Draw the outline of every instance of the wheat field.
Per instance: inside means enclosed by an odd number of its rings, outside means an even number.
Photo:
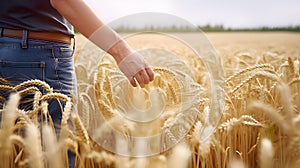
[[[213,112],[211,103],[212,96],[210,78],[203,61],[191,48],[201,47],[199,41],[193,33],[175,35],[178,39],[171,38],[167,36],[154,34],[140,34],[126,37],[127,42],[136,49],[141,51],[154,70],[156,79],[144,89],[130,87],[124,76],[118,71],[117,66],[111,57],[89,44],[83,36],[77,35],[76,39],[75,66],[78,84],[78,97],[77,102],[72,102],[70,98],[62,94],[56,93],[44,82],[36,80],[28,81],[16,86],[9,86],[4,79],[0,80],[0,90],[11,90],[17,93],[12,95],[1,111],[2,118],[0,133],[0,167],[15,167],[52,168],[67,167],[67,151],[70,150],[76,153],[76,167],[93,168],[134,168],[138,167],[151,168],[157,167],[166,168],[196,168],[200,167],[215,168],[259,167],[264,168],[274,167],[282,168],[299,167],[300,163],[300,89],[300,33],[272,32],[238,33],[211,33],[205,34],[218,53],[224,74],[224,111],[220,117],[208,119]],[[39,121],[39,116],[51,118],[47,109],[47,103],[48,99],[58,99],[65,102],[60,134],[56,136],[51,120]],[[34,93],[33,110],[29,111],[18,109],[18,104],[20,97],[28,93]],[[132,106],[141,109],[147,109],[153,120],[144,123],[134,122],[135,117],[140,114],[133,110]],[[216,120],[217,125],[210,137],[204,141],[200,138],[208,120]],[[134,137],[147,137],[164,133],[167,136],[150,141],[149,144],[134,144]],[[147,145],[157,154],[146,157],[128,157],[142,153],[147,155]],[[44,88],[47,92],[43,95],[36,86]],[[189,45],[184,44],[179,39],[188,39]],[[156,119],[156,111],[164,111]],[[70,127],[69,121],[73,122],[74,127]],[[26,136],[21,132],[26,130]],[[175,127],[179,124],[184,127]],[[0,102],[5,100],[1,97]],[[120,153],[125,155],[116,155]]]

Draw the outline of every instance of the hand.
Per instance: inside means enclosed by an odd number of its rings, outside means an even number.
[[[128,79],[133,87],[137,87],[137,85],[136,80],[142,88],[151,81],[153,81],[154,77],[154,73],[152,69],[150,68],[148,64],[144,59],[142,55],[141,55],[137,52],[133,52],[133,53],[124,58],[118,65],[119,68]]]

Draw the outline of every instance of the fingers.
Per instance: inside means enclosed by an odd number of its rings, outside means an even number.
[[[146,67],[145,69],[147,73],[147,74],[149,77],[150,81],[153,81],[154,79],[154,74],[153,70],[149,67]]]
[[[140,70],[135,76],[135,78],[139,84],[141,88],[144,88],[146,83],[147,85],[149,82],[149,78],[145,71],[146,70]]]
[[[134,76],[136,77],[135,78],[139,84],[141,88],[144,88],[145,86],[144,80],[142,76],[138,74]]]
[[[124,58],[123,59],[123,60],[118,63],[118,66],[119,68],[128,79],[133,87],[137,87],[137,82],[142,88],[151,81],[155,80],[154,79],[154,74],[153,70],[149,67],[148,63],[144,60],[143,56],[137,52],[133,52],[133,53]]]
[[[146,84],[147,84],[151,81],[153,81],[154,77],[154,73],[151,68],[146,68],[141,70],[134,76],[134,77],[139,84],[141,88],[144,88]],[[132,86],[136,87],[137,85],[134,79],[133,78],[130,82]]]
[[[133,77],[130,81],[130,82],[133,87],[137,87],[137,84],[134,78]]]

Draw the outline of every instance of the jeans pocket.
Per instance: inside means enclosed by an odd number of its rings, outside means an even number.
[[[72,93],[76,92],[76,83],[74,67],[73,54],[73,50],[72,48],[68,48],[60,47],[55,49],[53,53],[53,57],[55,58],[55,63],[54,67],[56,72],[57,80],[58,83],[57,84],[53,84],[54,86],[54,90],[57,91],[61,92],[65,94],[70,95],[70,93]]]
[[[6,61],[0,60],[0,76],[10,82],[10,83],[15,85],[25,81],[27,80],[38,79],[42,81],[46,80],[45,79],[45,62],[42,61],[38,62],[24,62]]]

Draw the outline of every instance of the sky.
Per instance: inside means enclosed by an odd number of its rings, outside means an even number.
[[[205,0],[207,1],[201,0],[86,0],[88,4],[90,4],[97,14],[104,22],[109,23],[126,16],[144,12],[152,12],[169,14],[180,18],[194,25],[204,25],[208,24],[213,25],[218,25],[222,24],[224,27],[231,28],[250,28],[266,26],[270,27],[283,26],[300,26],[300,0]],[[134,24],[149,24],[149,20],[142,19]],[[174,23],[174,20],[168,18],[166,22]],[[169,24],[160,22],[157,24]],[[151,21],[156,20],[152,18]]]

